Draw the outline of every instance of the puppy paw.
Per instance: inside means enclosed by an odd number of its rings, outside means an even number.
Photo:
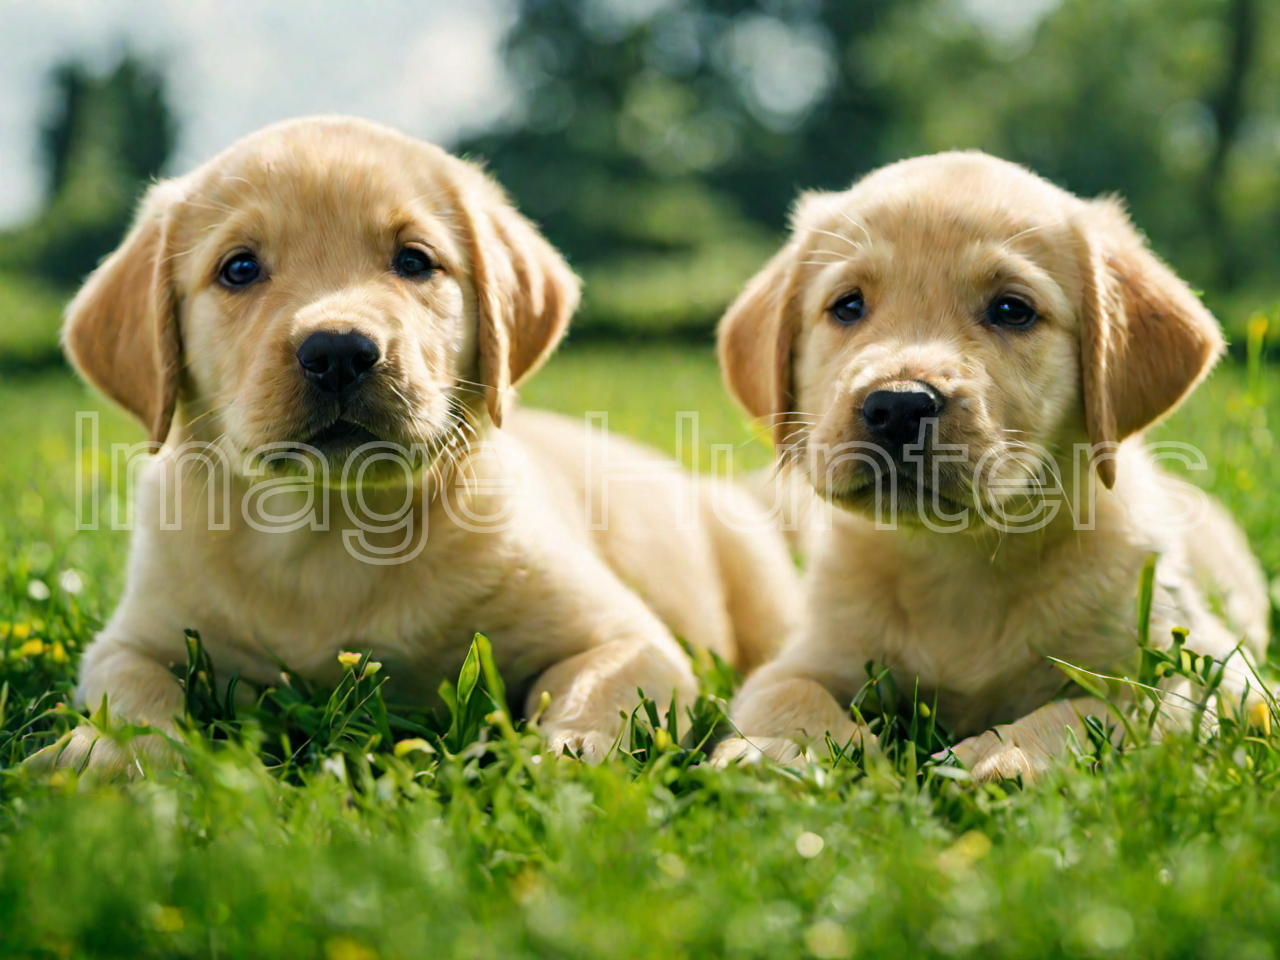
[[[144,764],[150,767],[176,767],[180,757],[162,732],[140,735],[123,744],[104,734],[90,723],[83,724],[25,760],[22,765],[24,770],[36,776],[49,776],[59,771],[70,771],[79,774],[88,774],[99,780],[144,776]]]
[[[799,766],[815,758],[792,739],[777,737],[732,737],[720,743],[714,750],[710,761],[715,767],[724,768],[734,764],[743,765],[753,765],[768,760],[784,765]]]
[[[598,764],[608,756],[616,739],[599,731],[586,731],[550,728],[545,731],[549,753],[555,756],[565,755],[577,758],[591,764]]]
[[[973,781],[990,782],[1021,777],[1024,782],[1031,782],[1046,772],[1052,761],[1036,748],[1025,748],[1019,744],[1013,732],[1006,729],[993,730],[965,739],[952,748],[953,755],[969,771]]]

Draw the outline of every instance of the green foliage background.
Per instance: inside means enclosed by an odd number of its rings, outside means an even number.
[[[1277,293],[1274,265],[1280,258],[1280,6],[1261,0],[650,0],[523,0],[504,55],[519,105],[490,130],[453,147],[486,162],[588,282],[574,336],[707,338],[723,307],[778,243],[790,204],[801,189],[842,189],[877,165],[924,152],[976,147],[1024,164],[1081,195],[1120,192],[1159,252],[1200,289],[1233,334]],[[47,206],[30,222],[0,233],[0,275],[69,291],[121,236],[141,186],[166,167],[179,132],[157,68],[130,56],[102,75],[70,62],[50,76],[52,110],[39,137],[48,170]],[[0,309],[0,358],[12,337],[31,343],[37,327],[18,312]]]
[[[1280,254],[1280,7],[1257,0],[1067,0],[1018,3],[945,0],[759,0],[755,3],[679,2],[632,5],[545,0],[526,4],[506,50],[526,107],[510,124],[462,146],[484,158],[583,273],[589,289],[578,332],[632,330],[705,333],[723,305],[777,243],[787,209],[800,189],[842,189],[878,165],[914,154],[976,147],[1021,162],[1080,195],[1120,192],[1155,245],[1209,300],[1235,332],[1249,312],[1275,293],[1274,264]]]

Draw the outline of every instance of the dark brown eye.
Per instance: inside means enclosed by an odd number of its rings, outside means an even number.
[[[853,291],[836,301],[830,308],[830,312],[836,321],[844,325],[849,325],[864,319],[866,308],[864,298],[860,291]]]
[[[262,271],[260,264],[254,255],[249,253],[239,253],[228,259],[223,265],[219,273],[219,280],[225,286],[231,289],[238,289],[248,286],[261,277]]]
[[[411,246],[405,246],[398,251],[393,261],[395,272],[401,277],[407,279],[424,279],[430,276],[434,270],[434,265],[429,255],[419,248]]]
[[[1037,318],[1035,307],[1022,298],[1010,295],[1004,295],[992,300],[987,309],[987,319],[992,325],[1013,329],[1026,329],[1033,325]]]

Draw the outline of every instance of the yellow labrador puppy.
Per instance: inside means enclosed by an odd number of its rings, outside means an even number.
[[[776,660],[750,677],[732,705],[740,737],[721,744],[719,760],[768,755],[788,761],[829,734],[842,744],[859,735],[848,708],[872,661],[891,670],[899,688],[936,705],[943,724],[963,739],[955,752],[977,778],[1034,776],[1060,754],[1087,714],[1114,722],[1103,703],[1085,698],[1057,700],[1065,679],[1051,658],[1108,673],[1131,661],[1137,644],[1135,597],[1145,559],[1159,554],[1152,641],[1168,643],[1173,625],[1190,628],[1190,648],[1230,662],[1226,684],[1239,690],[1251,679],[1248,655],[1264,655],[1270,615],[1264,580],[1243,536],[1220,506],[1155,469],[1162,452],[1144,449],[1140,431],[1171,411],[1208,372],[1224,347],[1218,325],[1189,288],[1153,255],[1114,200],[1082,201],[1015,165],[978,153],[950,153],[898,163],[871,174],[845,193],[804,195],[795,211],[791,239],[731,306],[720,327],[720,355],[728,386],[752,415],[770,420],[787,474],[820,496],[810,504],[808,623]],[[1191,691],[1166,691],[1173,708]]]
[[[752,519],[751,497],[692,477],[645,450],[548,414],[506,410],[511,389],[537,368],[561,338],[578,299],[578,282],[558,254],[479,169],[430,145],[360,120],[321,117],[284,123],[250,136],[188,175],[153,186],[122,246],[93,274],[69,308],[63,339],[70,358],[88,381],[139,418],[161,450],[140,473],[128,584],[116,612],[84,654],[78,694],[93,709],[106,697],[112,716],[170,731],[184,694],[172,670],[185,660],[183,630],[198,629],[220,675],[276,684],[281,664],[322,683],[340,677],[339,651],[371,648],[390,673],[400,695],[426,700],[458,669],[476,631],[489,635],[506,681],[531,710],[550,693],[542,725],[552,747],[597,760],[608,750],[641,688],[660,703],[691,701],[696,684],[676,634],[748,668],[768,656],[796,619],[800,592],[782,539]],[[111,767],[131,759],[86,726],[57,751],[60,764]]]

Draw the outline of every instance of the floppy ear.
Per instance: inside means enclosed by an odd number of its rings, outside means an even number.
[[[557,250],[510,203],[501,189],[486,178],[481,193],[481,208],[470,214],[473,268],[479,315],[479,362],[487,409],[495,426],[501,426],[506,397],[511,389],[535,371],[560,342],[579,300],[580,283]]]
[[[1117,201],[1106,198],[1088,203],[1078,229],[1082,239],[1083,291],[1080,328],[1084,402],[1087,432],[1092,445],[1120,442],[1170,413],[1207,374],[1226,346],[1219,325],[1192,290],[1150,251]],[[1098,461],[1099,475],[1109,489],[1115,483],[1115,460],[1104,457]]]
[[[772,428],[775,446],[785,445],[793,429],[782,415],[794,405],[791,353],[795,322],[796,264],[800,258],[801,242],[796,234],[752,279],[724,314],[718,326],[718,356],[724,381],[731,394],[754,419],[766,421]]]
[[[153,442],[163,442],[169,431],[176,402],[180,351],[179,334],[169,276],[167,251],[171,208],[181,193],[172,181],[153,185],[142,202],[134,224],[120,246],[91,274],[66,311],[62,334],[63,348],[76,370],[92,385],[141,421]]]

